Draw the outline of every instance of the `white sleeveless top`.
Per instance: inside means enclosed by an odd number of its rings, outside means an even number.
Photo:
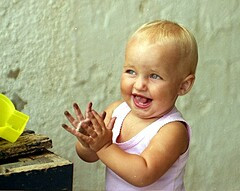
[[[190,143],[191,131],[190,127],[187,123],[182,117],[181,113],[175,108],[174,108],[168,113],[151,124],[145,128],[140,132],[129,140],[125,142],[119,143],[118,144],[116,140],[120,133],[123,121],[131,109],[130,110],[129,106],[124,102],[118,106],[114,111],[112,117],[117,117],[114,125],[113,132],[113,143],[119,146],[123,150],[128,153],[140,155],[145,149],[148,145],[151,140],[157,133],[161,127],[170,122],[176,121],[180,121],[185,123],[188,130],[189,136],[189,145]],[[185,191],[183,180],[185,166],[188,158],[189,152],[189,147],[186,152],[181,155],[177,160],[163,176],[151,185],[144,187],[136,187],[130,184],[124,180],[114,173],[111,169],[107,168],[106,173],[106,190],[109,191],[140,191],[138,190],[145,191],[151,190],[172,191]]]

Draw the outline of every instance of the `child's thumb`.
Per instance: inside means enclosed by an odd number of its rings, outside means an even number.
[[[108,130],[112,130],[115,122],[116,121],[116,117],[115,117],[111,118],[111,119],[108,124],[107,127]]]

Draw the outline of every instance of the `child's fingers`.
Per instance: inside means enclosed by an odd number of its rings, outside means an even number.
[[[99,122],[100,121],[96,118],[99,118],[99,115],[95,114],[96,115],[92,114],[95,112],[93,111],[89,113],[89,119],[90,119],[94,129],[96,132],[97,133],[101,133],[102,132],[102,128],[103,128]]]
[[[81,127],[90,126],[91,124],[90,118],[89,120],[88,118],[83,120],[79,122],[78,122],[76,130],[79,131],[79,129],[83,128]]]
[[[94,129],[89,126],[83,126],[84,130],[87,134],[88,135],[93,138],[96,138],[98,136]]]
[[[80,138],[81,140],[82,141],[87,144],[90,144],[92,140],[92,138],[83,134],[78,132],[77,136],[79,140]]]
[[[62,124],[62,127],[70,133],[76,136],[76,130],[72,128],[65,124]]]
[[[89,102],[87,106],[85,115],[87,119],[89,117],[88,114],[88,113],[92,111],[92,102]]]
[[[92,108],[92,102],[89,102],[87,106],[86,112],[91,112]]]
[[[84,117],[77,103],[74,103],[73,106],[75,113],[79,121],[84,120]]]
[[[75,120],[75,118],[67,111],[65,111],[64,114],[68,120],[72,125],[74,127],[78,126],[77,125],[77,120]]]
[[[102,115],[101,117],[95,110],[92,110],[92,113],[101,127],[105,127],[104,119],[102,119]]]
[[[108,130],[112,130],[114,126],[116,119],[116,117],[115,117],[111,119],[108,124],[107,127]]]
[[[77,131],[85,135],[89,136],[89,134],[87,130],[87,128],[91,128],[92,125],[90,119],[86,119],[78,123],[76,130]]]
[[[104,119],[105,121],[106,116],[106,112],[104,110],[100,115],[103,121]]]
[[[79,122],[77,126],[76,131],[81,133],[85,135],[87,135],[87,132],[81,127],[83,127],[83,123],[85,122],[80,121],[82,122]]]
[[[89,144],[91,142],[92,138],[79,132],[75,129],[72,128],[65,124],[62,124],[62,127],[69,132],[74,135],[79,139],[85,143]]]

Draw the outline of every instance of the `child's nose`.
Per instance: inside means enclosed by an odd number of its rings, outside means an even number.
[[[143,77],[139,76],[138,78],[137,76],[135,83],[134,84],[134,88],[139,91],[145,91],[147,88],[147,80]]]

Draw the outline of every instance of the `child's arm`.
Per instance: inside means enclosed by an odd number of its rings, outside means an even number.
[[[188,134],[185,125],[180,122],[173,122],[166,125],[162,128],[152,140],[149,145],[144,151],[141,155],[129,154],[120,149],[117,145],[112,143],[112,138],[111,140],[112,133],[110,129],[113,125],[115,119],[112,119],[107,128],[99,116],[93,110],[90,117],[93,125],[93,129],[87,128],[86,127],[86,131],[93,137],[88,137],[81,135],[83,141],[89,144],[90,148],[95,151],[96,151],[97,155],[102,162],[122,178],[131,184],[140,187],[146,186],[152,184],[162,176],[173,164],[177,160],[181,154],[185,152],[188,147]]]

